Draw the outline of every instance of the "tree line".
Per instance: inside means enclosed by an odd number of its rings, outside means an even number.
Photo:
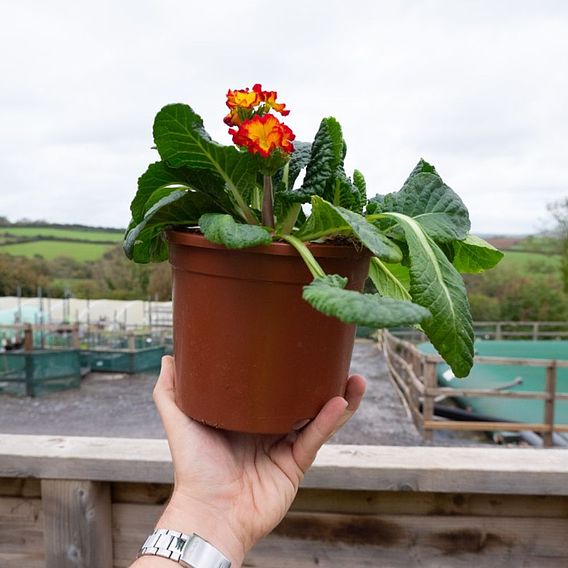
[[[5,254],[0,254],[0,296],[16,295],[18,288],[23,296],[32,297],[37,295],[39,287],[44,295],[55,298],[62,298],[68,295],[75,297],[96,299],[100,298],[134,300],[138,299],[164,301],[171,299],[171,281],[169,263],[146,265],[135,264],[126,258],[119,244],[103,255],[100,260],[89,262],[82,262],[66,257],[59,257],[49,261],[39,257],[30,258]]]

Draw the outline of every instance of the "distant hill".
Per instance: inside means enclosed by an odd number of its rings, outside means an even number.
[[[6,223],[0,224],[0,254],[7,254],[11,256],[24,256],[30,258],[38,257],[47,260],[51,260],[58,257],[65,257],[80,261],[95,261],[118,245],[122,241],[124,230],[105,227],[92,227],[79,224],[65,224],[21,221],[17,223]]]

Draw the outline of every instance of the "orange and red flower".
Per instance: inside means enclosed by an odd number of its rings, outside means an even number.
[[[224,116],[224,122],[230,126],[238,126],[244,121],[257,115],[262,116],[273,110],[287,117],[290,111],[285,109],[286,104],[276,102],[277,94],[275,91],[263,91],[261,84],[255,84],[250,92],[249,88],[238,90],[228,90],[226,103],[230,110],[228,115]]]
[[[238,130],[229,130],[235,144],[239,146],[245,147],[252,153],[257,153],[264,157],[268,157],[275,150],[279,148],[286,153],[291,153],[294,149],[292,143],[295,137],[291,129],[282,123],[274,116],[270,114],[266,114],[262,116],[257,115],[250,119],[244,121],[239,125]]]
[[[273,115],[268,113],[273,110],[285,116],[289,114],[285,104],[277,102],[277,93],[273,91],[263,91],[261,84],[255,84],[252,89],[229,90],[227,94],[227,105],[230,110],[228,115],[224,117],[224,122],[228,125],[238,129],[229,129],[229,133],[233,136],[233,140],[236,145],[247,148],[251,153],[257,153],[264,157],[268,157],[274,150],[279,149],[286,153],[291,153],[293,149],[292,141],[295,137],[291,129],[282,123]]]
[[[255,88],[261,86],[256,84],[250,92],[248,88],[240,90],[228,90],[227,97],[227,106],[231,109],[237,107],[250,109],[259,104],[261,101],[259,92]]]
[[[264,103],[268,108],[268,110],[272,109],[278,112],[284,116],[288,115],[290,111],[285,109],[285,104],[276,102],[277,95],[277,91],[264,91],[259,83],[253,86],[253,91],[259,95],[260,101]]]

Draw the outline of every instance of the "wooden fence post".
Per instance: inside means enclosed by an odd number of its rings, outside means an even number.
[[[30,324],[26,324],[26,326],[24,329],[24,343],[23,348],[25,352],[32,352],[33,350],[33,332],[32,328]]]
[[[495,340],[501,340],[502,338],[502,323],[500,322],[499,321],[496,325],[495,336]]]
[[[44,515],[44,532],[46,555],[46,568],[113,568],[111,503],[110,484],[90,481],[41,480],[42,503]]]
[[[135,338],[135,334],[132,332],[128,334],[128,349],[131,350],[135,350],[136,348]]]
[[[79,324],[77,323],[73,325],[71,333],[71,338],[72,348],[75,349],[80,349],[81,345],[81,343],[79,333]]]
[[[433,432],[430,428],[425,426],[424,424],[433,420],[434,414],[434,402],[435,396],[432,391],[437,385],[437,378],[436,374],[437,366],[436,362],[425,359],[424,362],[424,390],[423,413],[423,436],[426,441],[431,441],[433,437]]]
[[[557,373],[556,360],[553,360],[550,365],[546,369],[546,389],[547,397],[544,404],[544,423],[549,427],[548,431],[544,433],[543,438],[544,447],[553,447],[554,419],[554,409],[556,393]]]

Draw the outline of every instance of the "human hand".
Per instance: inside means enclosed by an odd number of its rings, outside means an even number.
[[[154,391],[154,398],[166,432],[173,460],[175,479],[173,495],[157,526],[191,534],[195,532],[215,546],[230,559],[234,568],[240,567],[246,553],[259,540],[268,534],[283,518],[291,505],[303,476],[313,462],[319,449],[357,410],[365,390],[365,380],[357,374],[348,379],[345,398],[338,396],[330,400],[313,420],[301,430],[284,436],[275,436],[238,433],[215,429],[197,422],[184,415],[175,403],[174,377],[175,371],[173,357],[163,357],[161,372]],[[135,562],[136,568],[170,566],[172,562],[156,557],[142,557]]]

